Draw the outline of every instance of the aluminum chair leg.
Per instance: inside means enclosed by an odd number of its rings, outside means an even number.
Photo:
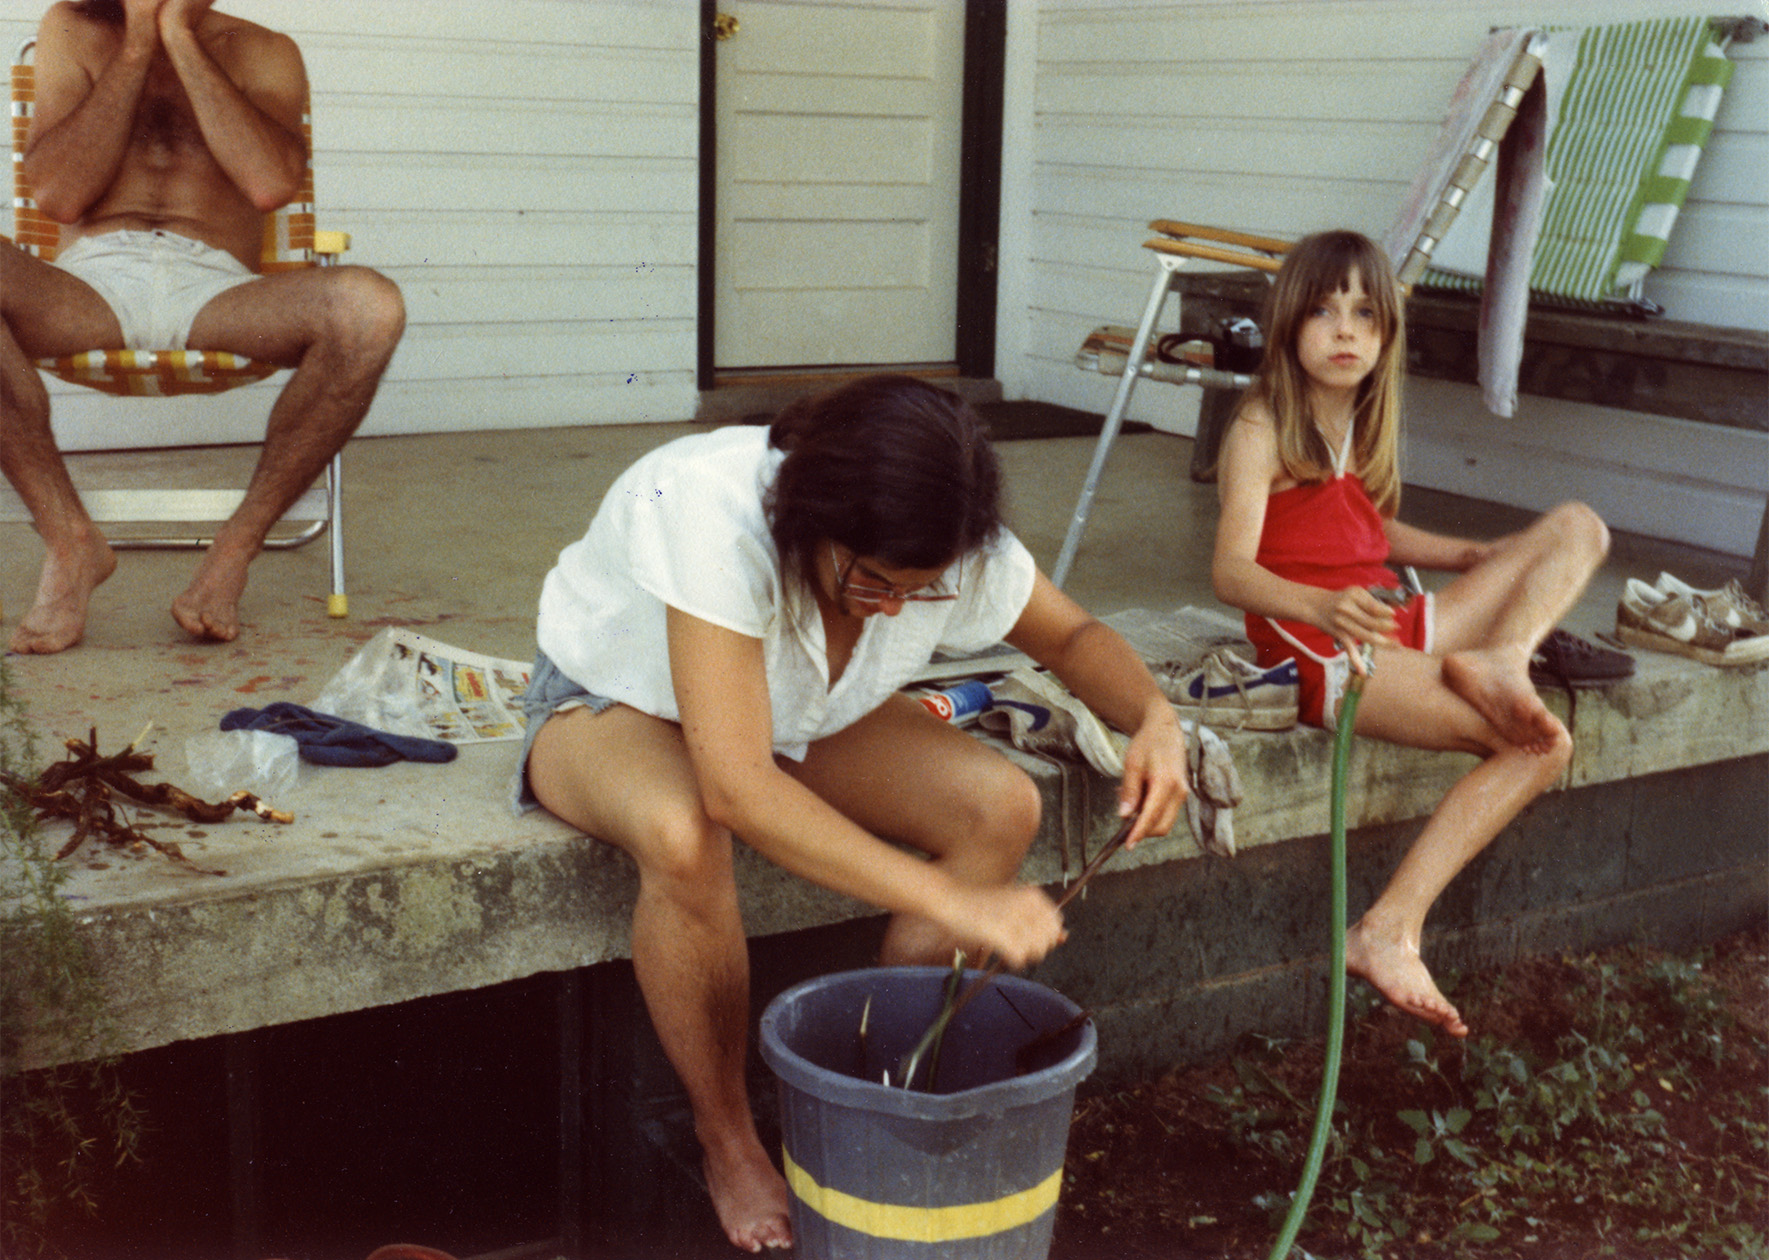
[[[1183,258],[1162,256],[1157,258],[1158,272],[1111,406],[1105,418],[1089,469],[1058,558],[1051,571],[1052,582],[1059,588],[1063,585],[1076,557],[1108,455],[1119,431],[1142,368],[1146,351],[1171,286],[1174,273],[1185,262]]]
[[[342,488],[342,466],[341,451],[334,454],[327,470],[327,513],[330,537],[331,591],[327,603],[328,616],[335,618],[345,618],[348,614],[348,604],[345,586],[341,510]]]

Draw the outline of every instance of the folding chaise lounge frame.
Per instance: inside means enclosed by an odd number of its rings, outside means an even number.
[[[123,397],[153,397],[218,392],[265,379],[280,369],[275,365],[224,352],[156,350],[91,350],[62,358],[38,360],[36,367],[61,379]],[[223,521],[241,504],[243,489],[83,489],[81,501],[95,522],[145,525],[200,524]],[[14,232],[18,246],[46,262],[55,259],[60,227],[38,209],[24,171],[23,156],[35,99],[35,74],[31,58],[35,38],[23,42],[11,67]],[[265,274],[333,263],[350,246],[348,233],[315,230],[313,179],[310,157],[302,188],[293,202],[266,218],[260,270]],[[273,535],[263,546],[274,550],[299,547],[329,532],[331,583],[326,609],[333,618],[347,616],[341,521],[342,460],[335,454],[322,477],[289,508],[282,520],[307,523],[297,533]],[[109,540],[118,549],[203,548],[212,544],[213,535],[183,533],[127,534]],[[28,506],[8,487],[0,486],[0,522],[30,522]],[[303,135],[311,155],[311,104],[303,103]]]
[[[1293,242],[1231,230],[1162,219],[1148,225],[1160,235],[1143,243],[1155,256],[1156,274],[1144,311],[1134,331],[1114,325],[1095,329],[1077,355],[1077,366],[1120,377],[1051,578],[1060,587],[1073,567],[1105,465],[1139,379],[1239,391],[1251,385],[1251,376],[1222,369],[1167,362],[1150,353],[1162,312],[1173,289],[1175,275],[1190,259],[1202,259],[1275,273]],[[1433,252],[1497,151],[1542,66],[1536,41],[1524,40],[1425,218],[1424,224],[1400,257],[1392,259],[1402,286],[1412,286],[1425,273]]]

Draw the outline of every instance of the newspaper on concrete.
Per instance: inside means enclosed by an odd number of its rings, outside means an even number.
[[[525,725],[522,703],[532,665],[527,662],[496,658],[449,645],[404,627],[391,627],[378,633],[328,683],[310,707],[381,730],[462,744],[521,739]]]

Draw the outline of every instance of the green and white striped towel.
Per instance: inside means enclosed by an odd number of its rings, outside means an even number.
[[[1541,297],[1575,302],[1606,303],[1639,299],[1641,282],[1660,261],[1733,68],[1708,19],[1697,16],[1584,28],[1549,28],[1543,75],[1548,92],[1547,201],[1531,267],[1530,288]],[[1471,200],[1439,247],[1425,284],[1476,290],[1484,273],[1485,234],[1490,217]]]

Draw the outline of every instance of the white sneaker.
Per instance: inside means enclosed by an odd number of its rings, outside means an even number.
[[[1630,577],[1617,608],[1617,636],[1631,646],[1678,654],[1715,666],[1742,666],[1769,662],[1769,635],[1749,635],[1716,623],[1694,597],[1670,593]]]
[[[1055,678],[1035,669],[1020,669],[989,685],[993,703],[978,719],[985,729],[1007,736],[1016,747],[1061,757],[1082,756],[1095,770],[1111,779],[1123,778],[1125,753],[1130,737],[1112,730]]]
[[[1158,685],[1181,716],[1223,729],[1281,731],[1297,725],[1299,688],[1297,668],[1293,659],[1264,670],[1229,648],[1217,648],[1207,652],[1198,666],[1182,673],[1165,666],[1153,670]]]

